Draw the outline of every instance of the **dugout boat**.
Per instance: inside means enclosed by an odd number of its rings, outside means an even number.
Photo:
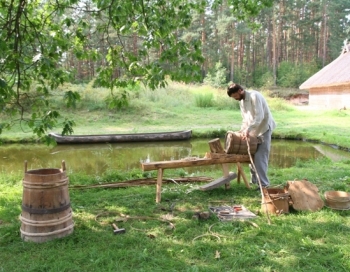
[[[96,143],[103,143],[142,142],[172,141],[187,140],[191,138],[192,134],[192,130],[185,130],[181,131],[165,132],[143,133],[123,134],[111,134],[89,135],[63,135],[52,132],[47,134],[55,140],[57,144],[61,144]]]

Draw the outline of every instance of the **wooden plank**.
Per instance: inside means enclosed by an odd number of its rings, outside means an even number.
[[[226,163],[249,162],[250,160],[246,156],[242,156],[238,155],[234,156],[217,158],[211,159],[213,158],[196,158],[187,160],[185,159],[181,160],[165,161],[152,162],[148,163],[143,163],[141,164],[143,172],[144,171],[158,170],[159,168],[168,169],[173,168],[192,167],[210,165],[221,164]]]
[[[237,175],[237,174],[233,172],[231,173],[229,173],[228,176],[225,177],[225,176],[218,179],[200,187],[200,190],[205,191],[213,189],[225,184],[225,185],[238,176]]]

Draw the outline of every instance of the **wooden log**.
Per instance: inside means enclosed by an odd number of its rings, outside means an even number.
[[[200,187],[200,190],[205,191],[213,189],[225,184],[225,185],[238,176],[237,175],[237,174],[233,172],[232,172],[228,174],[229,175],[225,177],[225,176],[218,179]],[[225,187],[227,190],[226,186]]]
[[[209,165],[221,164],[226,163],[249,162],[245,157],[231,155],[233,156],[228,157],[214,158],[215,159],[209,158],[197,158],[188,160],[184,159],[183,160],[163,161],[145,163],[141,163],[142,169],[144,171],[148,171],[162,169],[160,168],[167,169],[174,168],[193,167]]]
[[[216,138],[208,142],[209,144],[210,149],[212,153],[225,153],[225,152],[222,146],[219,138]]]
[[[105,183],[101,183],[88,185],[71,185],[69,186],[69,190],[74,189],[81,189],[104,188],[122,188],[139,186],[156,185],[158,179],[154,178],[141,178],[143,179],[138,179],[123,181],[118,181]],[[213,180],[211,177],[199,176],[196,176],[192,177],[181,177],[167,178],[163,178],[162,183],[169,184],[173,183],[177,184],[184,183],[206,182],[210,182]]]

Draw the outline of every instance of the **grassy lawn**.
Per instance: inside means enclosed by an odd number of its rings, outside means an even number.
[[[198,188],[202,183],[171,184],[163,185],[162,203],[155,203],[155,185],[113,189],[70,189],[69,194],[73,212],[74,233],[66,237],[43,243],[24,242],[20,236],[20,219],[23,187],[21,175],[3,172],[0,176],[0,271],[171,271],[294,271],[350,271],[350,245],[348,237],[350,230],[350,211],[338,211],[325,207],[316,212],[303,212],[290,209],[290,213],[278,216],[271,214],[271,225],[265,213],[261,213],[261,197],[258,191],[249,189],[233,180],[228,191],[223,187],[208,191],[202,191]],[[140,92],[126,109],[109,111],[101,109],[102,102],[88,98],[88,89],[81,90],[84,97],[83,106],[73,110],[67,110],[65,114],[76,117],[75,134],[123,132],[138,132],[192,129],[196,138],[204,135],[223,136],[226,130],[239,130],[241,119],[237,105],[226,97],[222,90],[211,90],[179,85],[152,93]],[[269,98],[269,103],[278,126],[274,133],[275,137],[304,139],[338,145],[349,149],[350,115],[348,111],[319,111],[289,105],[277,98]],[[322,198],[325,191],[333,190],[350,191],[350,161],[333,162],[328,158],[298,163],[289,168],[269,168],[269,175],[272,185],[282,185],[291,180],[307,179],[316,185]],[[197,212],[208,211],[208,207],[218,204],[242,204],[259,216],[251,221],[239,221],[221,222],[212,214],[208,220],[199,220],[192,217]],[[122,171],[104,173],[102,178],[77,172],[69,176],[70,185],[91,184],[124,181],[131,178],[142,178],[145,174],[138,168]],[[21,141],[34,139],[27,133],[23,133],[19,127],[14,127],[13,131],[3,132],[2,141]],[[215,178],[222,175],[221,171],[203,168],[194,176],[205,176]],[[187,176],[186,169],[165,170],[164,177]],[[112,222],[127,230],[125,234],[113,235]],[[213,104],[209,107],[197,107],[201,99]],[[156,177],[157,172],[151,171],[151,176]]]
[[[172,83],[168,88],[154,91],[140,89],[130,93],[129,105],[121,109],[107,110],[104,98],[108,96],[108,90],[102,89],[92,89],[87,85],[67,86],[63,89],[71,89],[79,92],[82,99],[75,109],[66,108],[60,99],[59,92],[53,103],[57,109],[61,111],[63,117],[71,118],[75,120],[74,134],[94,134],[156,132],[189,129],[193,129],[193,137],[214,136],[224,136],[226,131],[240,129],[241,119],[238,103],[227,96],[225,90],[199,86],[184,85]],[[272,92],[266,91],[265,95],[277,124],[273,137],[278,138],[287,138],[319,141],[324,143],[338,145],[346,149],[350,149],[350,142],[347,137],[350,133],[350,127],[346,124],[350,123],[350,111],[311,109],[307,106],[294,106],[287,103],[283,99],[270,96]],[[8,131],[3,131],[0,140],[5,143],[10,142],[36,141],[35,137],[31,134],[25,124],[20,125],[16,124]],[[58,127],[52,131],[61,132]],[[6,115],[1,117],[7,119]]]

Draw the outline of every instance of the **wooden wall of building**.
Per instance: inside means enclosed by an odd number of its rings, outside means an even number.
[[[349,84],[338,86],[329,87],[315,88],[311,88],[309,91],[309,106],[316,107],[323,109],[346,109],[350,110],[350,82]]]

